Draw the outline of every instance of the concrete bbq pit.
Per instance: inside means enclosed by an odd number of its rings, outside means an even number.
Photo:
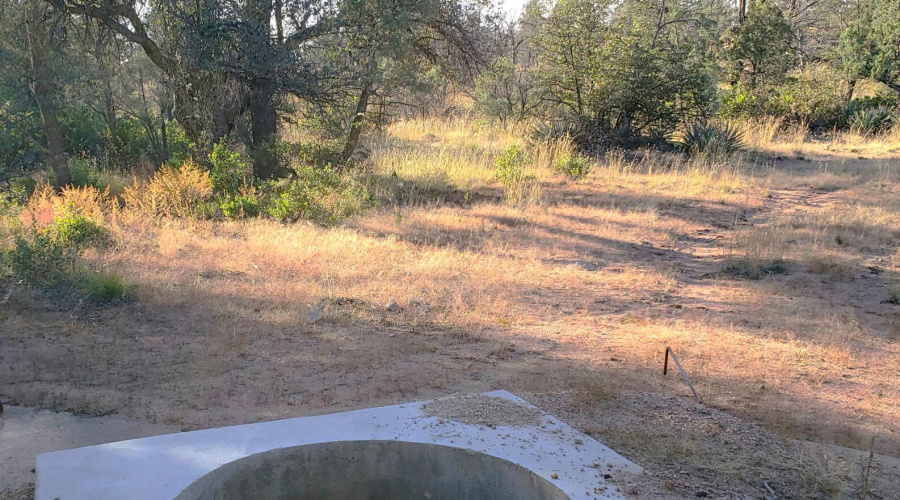
[[[642,472],[641,468],[610,449],[504,390],[468,398],[467,406],[482,401],[510,414],[522,414],[521,421],[507,421],[508,415],[497,415],[500,425],[490,425],[490,419],[474,410],[474,421],[455,414],[450,419],[428,407],[453,407],[452,400],[435,400],[331,414],[156,436],[43,454],[37,460],[36,500],[204,500],[208,499],[301,500],[411,500],[416,499],[447,500],[477,499],[514,500],[610,499],[625,498],[603,477]]]

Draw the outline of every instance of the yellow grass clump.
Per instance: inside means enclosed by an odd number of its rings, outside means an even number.
[[[146,183],[142,183],[135,179],[132,185],[125,188],[122,196],[126,209],[134,214],[150,217],[184,217],[190,215],[193,208],[200,202],[210,197],[213,191],[209,173],[196,165],[193,161],[189,160],[179,167],[165,167],[154,173]]]

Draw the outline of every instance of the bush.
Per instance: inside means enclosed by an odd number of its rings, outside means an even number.
[[[579,179],[588,175],[591,171],[593,167],[590,159],[577,153],[565,152],[553,161],[553,167],[554,171],[568,176],[573,179]]]
[[[10,216],[14,217],[18,215],[27,199],[28,193],[26,186],[21,183],[10,183],[7,189],[0,191],[0,217],[6,216]]]
[[[678,145],[687,155],[702,155],[712,158],[716,158],[733,154],[740,150],[743,146],[743,138],[741,132],[731,125],[708,124],[694,123],[687,127]]]
[[[98,189],[102,188],[99,178],[99,173],[95,164],[90,159],[78,157],[69,158],[67,165],[69,169],[71,178],[70,185],[74,187],[94,187]]]
[[[523,151],[517,143],[506,148],[500,155],[495,158],[495,174],[498,180],[505,186],[510,186],[523,181],[528,177],[524,172],[524,168],[532,162],[531,157],[527,152]]]
[[[127,208],[139,214],[152,217],[160,216],[177,217],[184,217],[190,215],[198,204],[210,198],[213,191],[209,173],[198,168],[193,162],[189,160],[178,168],[164,167],[153,175],[145,186],[136,182],[126,188],[122,196]]]
[[[8,267],[14,276],[26,282],[41,286],[53,286],[63,281],[73,268],[77,256],[87,248],[105,243],[108,239],[108,233],[106,229],[93,220],[77,212],[73,207],[56,216],[43,230],[34,226],[30,231],[15,236],[13,249],[4,256]]]
[[[529,134],[530,141],[534,143],[541,142],[550,142],[568,138],[579,143],[580,133],[580,129],[576,123],[568,121],[554,121],[549,123],[544,122],[540,122],[531,127]]]
[[[537,178],[533,175],[525,173],[525,167],[531,164],[532,160],[529,154],[521,150],[520,145],[511,145],[495,158],[495,177],[503,184],[505,197],[507,203],[514,206],[520,206],[537,200],[540,196],[540,186]]]
[[[305,218],[321,224],[333,224],[342,219],[361,212],[371,204],[371,198],[367,190],[353,176],[343,175],[332,167],[318,168],[307,166],[296,169],[296,177],[268,185],[270,197],[265,209],[270,216],[282,222],[295,222]]]
[[[104,244],[109,241],[109,234],[106,228],[102,226],[95,221],[70,208],[56,217],[45,232],[55,233],[55,237],[66,247],[79,251],[90,247]]]
[[[108,230],[95,220],[81,213],[76,206],[70,204],[63,209],[43,228],[34,225],[29,229],[15,235],[13,248],[0,256],[0,260],[13,276],[33,286],[49,289],[77,290],[93,300],[103,302],[124,297],[128,288],[120,276],[109,272],[97,272],[87,269],[78,269],[77,260],[84,250],[107,243],[109,239]]]
[[[779,116],[796,123],[805,123],[814,128],[826,128],[843,127],[845,123],[846,97],[850,89],[847,83],[837,71],[823,64],[809,66],[803,70],[791,74],[782,85],[775,88],[771,102],[766,110],[768,114]]]
[[[851,128],[857,130],[861,133],[866,134],[876,134],[888,130],[897,120],[894,107],[887,105],[879,105],[879,106],[857,109],[850,114],[849,123]]]
[[[54,233],[46,231],[34,232],[30,239],[22,235],[16,235],[14,242],[14,247],[4,255],[6,265],[15,277],[33,285],[50,287],[61,283],[74,264],[77,253],[74,249],[58,239]]]
[[[812,65],[803,70],[789,74],[779,84],[759,84],[753,87],[740,82],[720,92],[720,116],[731,119],[774,117],[781,118],[789,122],[806,124],[812,127],[823,128],[842,127],[846,125],[846,96],[849,91],[848,85],[835,70],[824,65]]]
[[[229,150],[225,141],[215,145],[208,158],[210,165],[210,179],[212,187],[216,192],[228,194],[235,194],[244,187],[252,184],[253,178],[250,165],[246,158],[239,153]]]
[[[336,142],[324,140],[316,140],[307,142],[293,142],[281,141],[273,145],[274,153],[280,163],[287,165],[296,165],[295,172],[297,168],[315,167],[327,169],[331,169],[333,165],[341,164],[342,145]]]
[[[259,215],[261,210],[259,198],[251,194],[244,194],[228,198],[219,203],[219,208],[224,216],[230,219],[237,219],[251,217],[255,217]]]

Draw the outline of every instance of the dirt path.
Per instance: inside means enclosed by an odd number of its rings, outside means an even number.
[[[782,218],[801,207],[812,207],[821,206],[829,197],[830,193],[804,188],[775,190],[771,191],[761,207],[744,208],[736,210],[731,221],[722,219],[715,221],[708,227],[696,230],[694,234],[684,236],[682,249],[692,257],[682,261],[681,266],[688,279],[708,279],[716,276],[721,268],[723,258],[730,252],[729,247],[734,245],[735,238],[753,228],[764,226]]]

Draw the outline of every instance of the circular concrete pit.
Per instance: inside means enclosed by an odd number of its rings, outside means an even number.
[[[568,496],[551,483],[525,468],[502,459],[469,450],[438,445],[395,441],[344,441],[305,445],[262,452],[224,465],[202,477],[178,495],[175,500],[470,500],[569,500]]]

